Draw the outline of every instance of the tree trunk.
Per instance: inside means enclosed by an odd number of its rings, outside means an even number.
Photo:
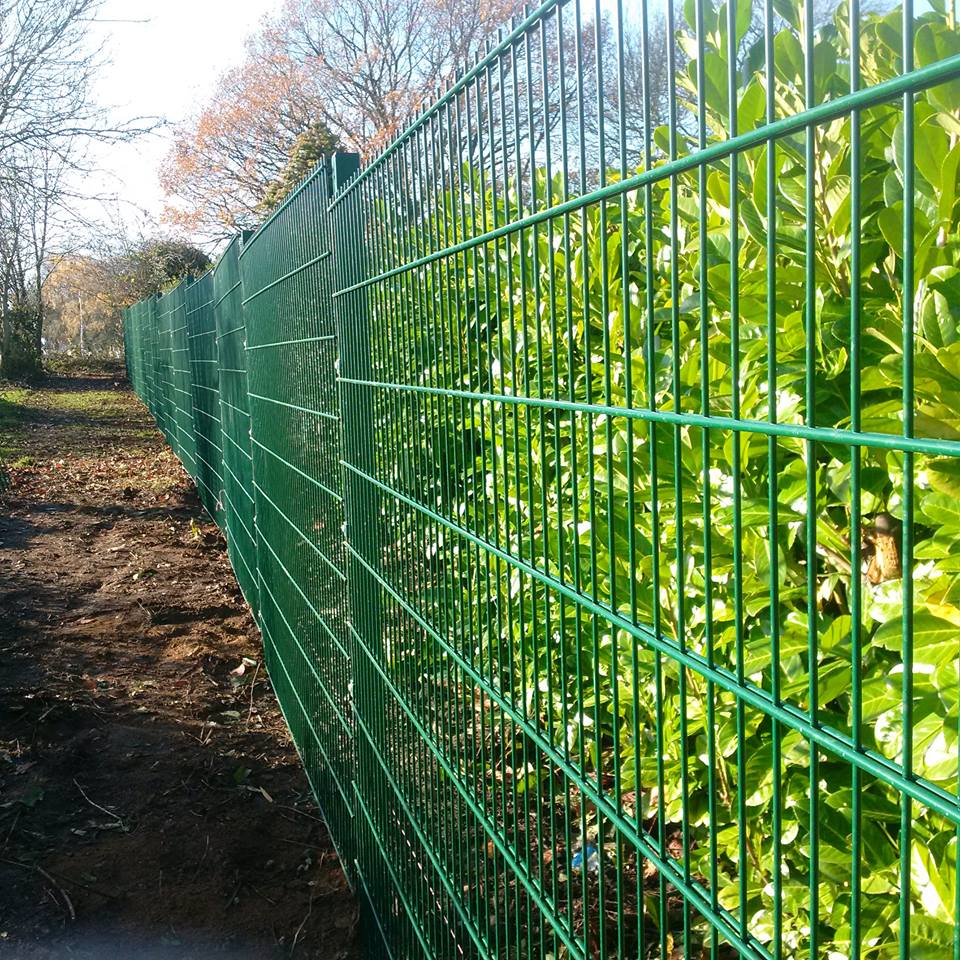
[[[27,294],[25,272],[16,265],[8,265],[4,281],[2,300],[2,350],[0,354],[0,378],[11,379],[31,379],[39,376],[42,370],[39,342],[38,311],[42,308],[31,308]]]
[[[0,377],[6,377],[10,375],[7,369],[11,362],[13,351],[13,337],[12,320],[10,308],[10,268],[8,263],[4,271],[2,287],[0,291]]]

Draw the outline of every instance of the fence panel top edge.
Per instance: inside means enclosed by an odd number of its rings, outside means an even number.
[[[305,178],[269,215],[263,222],[254,229],[246,239],[240,236],[241,242],[238,259],[242,259],[258,240],[275,222],[317,178],[328,173],[329,169],[330,157],[324,154],[318,161],[314,168]]]
[[[242,246],[243,233],[236,233],[230,240],[217,260],[209,270],[209,274],[215,278],[217,274],[223,270],[227,269],[231,256],[239,256],[239,248],[234,255],[233,250]]]
[[[570,0],[545,0],[516,25],[467,70],[456,78],[455,82],[428,106],[422,108],[417,116],[402,129],[381,152],[367,164],[359,169],[330,202],[328,210],[335,208],[344,197],[371,175],[405,144],[410,137],[435,114],[454,98],[477,77],[490,68],[521,37],[558,7],[566,4]]]

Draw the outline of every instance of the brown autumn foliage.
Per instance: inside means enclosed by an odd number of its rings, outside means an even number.
[[[176,131],[174,144],[161,169],[161,183],[172,200],[167,215],[177,226],[214,235],[229,235],[256,222],[262,214],[262,203],[272,183],[280,177],[289,159],[290,147],[317,117],[319,92],[308,71],[288,57],[260,55],[251,41],[245,61],[240,66],[223,74],[205,109]]]
[[[119,353],[123,343],[122,309],[159,291],[188,274],[196,275],[209,268],[210,260],[202,251],[183,241],[163,238],[148,238],[118,251],[97,256],[75,254],[62,257],[54,264],[44,279],[45,324],[44,328],[45,350],[49,355],[70,352],[104,354]]]
[[[523,9],[520,0],[286,0],[279,14],[266,20],[258,34],[248,40],[244,63],[223,75],[206,106],[177,130],[173,146],[161,171],[161,181],[169,196],[168,218],[180,227],[223,237],[255,224],[286,191],[277,187],[289,179],[289,167],[298,138],[319,126],[328,132],[330,148],[340,145],[368,156],[388,141],[417,106],[461,66],[476,57],[497,28]]]
[[[59,353],[75,350],[98,352],[117,350],[122,344],[121,312],[122,294],[105,261],[93,257],[77,255],[62,258],[47,275],[44,285],[46,308],[45,337],[47,352]]]

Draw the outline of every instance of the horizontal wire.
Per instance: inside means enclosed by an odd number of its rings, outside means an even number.
[[[331,568],[341,581],[346,582],[347,577],[331,559],[327,557],[321,549],[315,544],[308,537],[265,492],[255,479],[253,485],[255,489],[277,513],[314,552],[323,561]]]
[[[736,419],[729,417],[635,407],[629,407],[509,394],[500,394],[338,377],[338,382],[349,385],[512,405],[545,408],[563,411],[623,418],[744,433],[812,440],[849,446],[860,446],[899,451],[910,451],[955,457],[960,457],[960,441],[937,438],[907,437],[901,434],[870,433],[827,427],[811,427],[804,424]]]
[[[338,503],[343,502],[343,498],[320,481],[302,470],[273,450],[265,445],[256,438],[251,436],[251,442],[256,446],[295,472],[300,476],[310,482],[327,495],[334,499]]]
[[[307,269],[320,263],[331,255],[331,251],[325,251],[320,254],[296,267],[262,287],[240,302],[245,306],[261,295],[287,280],[297,275]]]
[[[283,346],[326,341],[332,341],[336,339],[336,334],[325,335],[286,340],[272,342],[270,343],[247,345],[246,349],[248,352],[256,350]]]
[[[334,292],[332,296],[337,299],[434,262],[488,243],[547,221],[577,212],[588,205],[617,198],[621,195],[698,168],[813,126],[840,118],[847,114],[886,102],[911,91],[917,92],[960,76],[960,53],[937,63],[825,102],[800,113],[789,116],[711,145],[629,177],[527,215],[365,279]]]
[[[831,729],[811,724],[808,714],[782,701],[777,702],[761,688],[740,683],[733,672],[710,664],[706,658],[675,645],[553,577],[393,489],[346,461],[342,461],[344,467],[393,498],[397,499],[537,581],[566,597],[591,614],[601,617],[651,648],[665,654],[682,666],[691,668],[736,697],[770,717],[790,724],[807,739],[875,776],[884,779],[902,793],[920,801],[960,826],[960,799],[919,778],[906,778],[897,766],[878,754],[864,750],[857,751],[847,739]]]
[[[340,419],[338,415],[325,411],[320,411],[255,393],[251,391],[247,394],[252,398],[265,402],[274,404],[299,411],[303,413],[328,419],[339,422]]]

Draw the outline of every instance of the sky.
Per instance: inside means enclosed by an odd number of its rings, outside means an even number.
[[[95,37],[104,40],[109,61],[99,78],[97,101],[111,108],[117,121],[136,116],[159,117],[176,124],[200,109],[219,74],[242,60],[244,40],[266,13],[277,8],[277,0],[106,0],[93,27]],[[85,187],[127,199],[117,210],[127,229],[134,233],[158,221],[165,202],[158,180],[158,168],[171,143],[169,131],[139,139],[136,143],[99,149],[94,159],[99,171]]]
[[[256,29],[264,15],[279,8],[280,0],[105,0],[93,29],[95,38],[104,41],[109,62],[99,78],[98,102],[113,108],[114,118],[121,120],[136,116],[158,117],[173,123],[181,122],[202,108],[219,74],[242,61],[244,39]],[[158,178],[158,169],[171,144],[170,130],[131,143],[99,149],[94,159],[100,171],[84,183],[84,192],[123,197],[116,207],[111,205],[109,219],[120,222],[128,235],[155,232],[165,204]],[[625,10],[640,0],[623,0]],[[616,0],[601,0],[601,6],[610,7]]]

